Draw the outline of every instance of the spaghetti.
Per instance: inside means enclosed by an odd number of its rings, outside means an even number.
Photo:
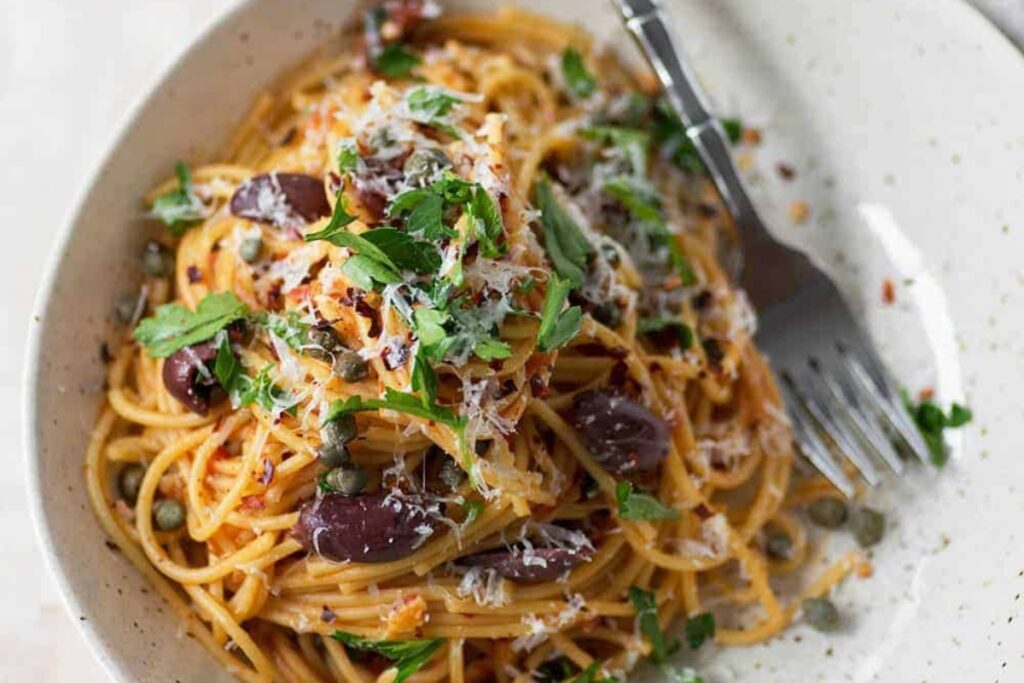
[[[108,396],[87,451],[88,490],[102,526],[180,615],[186,627],[222,665],[246,681],[529,681],[558,661],[566,676],[623,675],[641,657],[666,655],[661,626],[714,609],[720,620],[713,639],[726,646],[764,641],[788,625],[800,601],[785,603],[773,588],[774,577],[799,569],[810,551],[799,523],[786,509],[787,495],[801,503],[834,493],[813,479],[791,484],[792,443],[774,379],[751,343],[752,323],[742,294],[733,289],[715,258],[718,235],[729,228],[710,185],[664,129],[674,122],[652,104],[653,84],[596,55],[582,33],[519,11],[422,19],[425,7],[409,1],[369,13],[357,51],[318,56],[259,99],[218,162],[160,185],[147,200],[175,232],[173,273],[150,275],[143,290],[148,316],[110,362]],[[803,596],[822,595],[854,567],[851,555],[806,588]],[[777,528],[794,540],[786,559],[767,555],[764,535]]]

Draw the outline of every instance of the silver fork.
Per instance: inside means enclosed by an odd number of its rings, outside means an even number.
[[[855,486],[838,456],[845,457],[870,486],[881,482],[881,464],[900,475],[905,466],[893,443],[898,442],[927,463],[930,451],[909,416],[883,364],[832,281],[803,255],[776,241],[763,224],[737,175],[722,124],[709,113],[705,98],[689,65],[676,49],[658,0],[613,0],[661,82],[668,100],[686,126],[686,133],[696,147],[736,225],[739,241],[723,254],[723,260],[756,308],[759,322],[755,341],[783,380],[782,386],[798,449],[811,464],[848,498],[854,495]]]

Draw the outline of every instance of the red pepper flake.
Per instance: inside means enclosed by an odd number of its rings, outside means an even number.
[[[895,289],[893,281],[887,277],[883,282],[882,289],[882,300],[885,305],[892,305],[895,301]]]
[[[378,311],[368,304],[362,296],[358,296],[355,301],[355,309],[358,314],[370,321],[370,327],[367,333],[369,337],[376,338],[380,336],[382,329]]]
[[[776,166],[776,170],[780,177],[785,181],[791,181],[796,175],[795,169],[791,166],[783,162],[779,162]]]
[[[195,283],[199,282],[202,278],[202,274],[198,267],[194,265],[190,265],[187,269],[187,276],[190,283]]]
[[[263,471],[260,478],[260,482],[265,486],[269,486],[273,480],[275,472],[275,467],[272,461],[268,458],[263,458]]]
[[[935,392],[933,387],[926,387],[919,392],[918,396],[919,402],[931,401],[934,397]]]
[[[266,502],[264,496],[261,494],[255,494],[253,495],[248,495],[241,498],[241,504],[244,509],[248,511],[262,511],[266,506]]]

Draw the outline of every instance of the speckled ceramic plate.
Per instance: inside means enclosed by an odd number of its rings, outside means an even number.
[[[764,131],[764,142],[748,167],[757,200],[783,236],[805,247],[834,273],[869,322],[899,380],[912,391],[933,385],[941,402],[965,396],[977,417],[953,445],[953,461],[940,473],[917,467],[902,482],[888,483],[875,499],[889,514],[890,532],[875,554],[875,577],[849,580],[834,596],[847,618],[843,632],[826,637],[799,625],[766,645],[726,651],[707,650],[698,664],[709,683],[821,681],[1024,681],[1024,626],[1019,598],[1024,589],[1024,466],[1017,451],[1024,440],[1024,404],[1018,392],[1024,373],[1024,63],[1007,41],[966,5],[951,0],[674,0],[667,3],[684,45],[722,113],[735,114]],[[71,610],[116,681],[218,681],[229,680],[179,627],[127,562],[106,548],[79,479],[85,443],[100,401],[103,371],[96,352],[112,301],[133,279],[134,259],[146,236],[137,200],[181,155],[200,160],[215,152],[258,88],[335,31],[354,3],[342,0],[258,1],[243,4],[198,41],[137,109],[65,228],[40,299],[26,375],[30,485],[42,542]],[[610,47],[632,51],[608,4],[594,0],[530,1],[522,5],[582,23]],[[784,209],[796,199],[811,204],[810,221],[792,226]],[[795,178],[784,182],[775,169],[780,161],[797,170]],[[882,282],[894,283],[895,302],[882,304]],[[492,2],[463,0],[451,5],[486,9]]]

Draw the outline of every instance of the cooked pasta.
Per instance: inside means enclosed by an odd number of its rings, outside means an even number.
[[[672,648],[660,631],[674,621],[714,613],[713,639],[722,646],[763,642],[789,624],[802,598],[822,595],[856,565],[851,554],[787,600],[775,590],[775,578],[801,569],[812,552],[799,521],[786,506],[836,494],[814,478],[791,482],[793,454],[787,419],[771,373],[752,343],[753,316],[715,257],[728,220],[672,116],[656,105],[652,82],[593,52],[584,33],[519,11],[435,17],[430,6],[405,1],[369,13],[349,52],[320,54],[261,96],[217,162],[188,169],[152,191],[146,202],[172,233],[147,248],[141,320],[110,360],[107,398],[87,451],[87,479],[93,506],[107,533],[178,611],[187,629],[224,666],[244,681],[502,681],[624,675],[645,655],[661,662]],[[765,538],[783,532],[791,546],[772,554]]]

